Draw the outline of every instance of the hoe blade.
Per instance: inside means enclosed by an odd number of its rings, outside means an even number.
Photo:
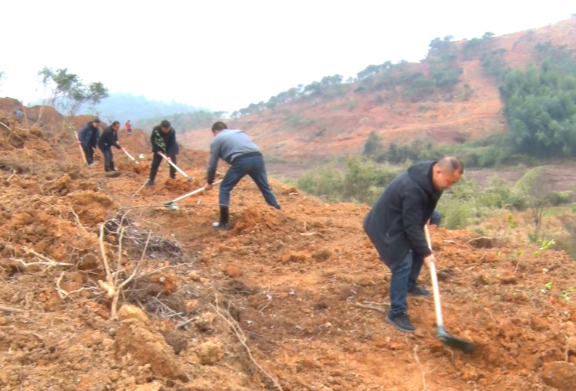
[[[469,341],[455,337],[447,333],[446,332],[443,327],[438,327],[438,337],[441,342],[445,345],[461,350],[467,353],[471,353],[475,350],[476,346],[475,344]]]

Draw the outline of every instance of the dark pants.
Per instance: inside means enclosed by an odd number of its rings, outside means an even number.
[[[163,159],[159,154],[155,153],[154,153],[152,165],[151,164],[150,179],[152,181],[154,181],[159,167]],[[176,176],[176,170],[173,166],[168,163],[170,168],[170,178],[174,179]],[[172,155],[170,156],[166,155],[171,158],[172,163],[177,164],[176,161],[176,155]]]
[[[245,157],[240,156],[235,159],[222,181],[219,191],[219,202],[220,206],[229,206],[230,202],[230,194],[232,190],[244,176],[249,175],[257,185],[268,204],[279,209],[279,204],[268,183],[264,160],[260,155]]]
[[[409,251],[401,263],[392,270],[392,276],[390,284],[390,303],[389,316],[392,317],[399,315],[406,312],[408,307],[407,302],[407,292],[416,286],[416,282],[422,268],[423,262],[423,257],[414,255],[413,251]]]
[[[114,171],[113,153],[112,152],[111,148],[104,148],[106,149],[101,149],[101,151],[104,157],[104,162],[105,160],[104,166],[105,172]]]
[[[86,159],[88,164],[92,164],[93,162],[94,149],[92,147],[85,144],[82,144],[82,148],[83,148]]]

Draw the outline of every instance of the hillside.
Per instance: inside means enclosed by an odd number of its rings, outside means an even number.
[[[506,125],[498,89],[498,80],[482,65],[481,56],[464,52],[463,49],[469,41],[461,41],[455,43],[459,49],[455,65],[463,70],[459,80],[447,97],[436,95],[414,102],[396,98],[402,91],[402,87],[397,87],[395,91],[357,91],[362,81],[343,84],[344,95],[334,98],[319,97],[287,103],[230,121],[229,125],[246,130],[268,155],[291,160],[310,160],[330,156],[361,153],[369,134],[374,131],[387,144],[391,142],[406,143],[418,138],[430,139],[434,142],[453,144],[474,140],[506,131]],[[541,61],[537,47],[549,43],[555,46],[567,45],[576,49],[576,17],[546,27],[490,38],[487,48],[493,53],[501,54],[506,65],[512,68],[525,68],[529,63]],[[189,130],[182,138],[189,147],[207,150],[211,137],[207,128]],[[411,72],[430,72],[426,63],[407,63],[402,65],[404,74]]]
[[[563,252],[542,249],[514,240],[508,232],[495,240],[480,239],[473,232],[438,229],[432,232],[438,265],[447,331],[475,341],[480,347],[472,356],[443,347],[435,337],[433,301],[410,297],[410,312],[419,331],[412,335],[398,333],[384,322],[390,276],[360,227],[368,206],[352,204],[327,204],[272,179],[271,183],[283,208],[280,212],[267,207],[254,184],[244,179],[232,195],[232,232],[215,232],[210,225],[217,217],[217,190],[212,190],[179,202],[179,209],[167,209],[161,204],[201,186],[207,157],[206,152],[183,150],[180,157],[181,167],[197,179],[191,182],[167,179],[167,168],[163,164],[155,188],[144,188],[149,164],[148,137],[138,130],[130,137],[122,133],[119,140],[133,155],[146,154],[146,159],[137,166],[114,150],[121,177],[110,179],[103,176],[100,153],[96,154],[99,164],[90,170],[82,165],[79,151],[70,134],[61,135],[54,144],[52,131],[13,126],[11,120],[0,115],[0,150],[0,174],[4,188],[0,210],[0,382],[1,390],[157,391],[292,390],[532,390],[576,390],[576,311],[571,297],[576,286],[576,264]],[[490,222],[507,226],[507,215]],[[428,271],[422,272],[422,284],[428,285]]]

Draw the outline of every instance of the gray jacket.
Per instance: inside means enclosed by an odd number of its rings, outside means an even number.
[[[224,160],[229,164],[232,164],[236,158],[244,154],[260,152],[259,149],[242,130],[232,129],[224,129],[218,133],[211,143],[210,151],[210,157],[207,169],[207,183],[211,184],[214,180],[219,157]]]

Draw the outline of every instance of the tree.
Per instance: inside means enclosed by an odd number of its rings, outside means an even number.
[[[67,68],[59,69],[55,71],[45,66],[38,74],[41,78],[43,84],[50,92],[50,96],[47,103],[56,108],[64,108],[72,117],[84,104],[89,103],[95,105],[108,96],[108,91],[101,82],[93,82],[88,85],[84,85],[81,79],[76,74],[68,73]]]
[[[527,172],[514,186],[526,200],[534,225],[534,230],[531,236],[531,240],[538,241],[540,237],[542,223],[545,211],[550,205],[550,200],[552,193],[552,182],[550,178],[543,167],[537,167]]]
[[[379,152],[381,152],[380,151],[382,147],[381,143],[381,139],[373,130],[369,135],[366,142],[365,142],[363,155],[368,156],[372,156]]]

